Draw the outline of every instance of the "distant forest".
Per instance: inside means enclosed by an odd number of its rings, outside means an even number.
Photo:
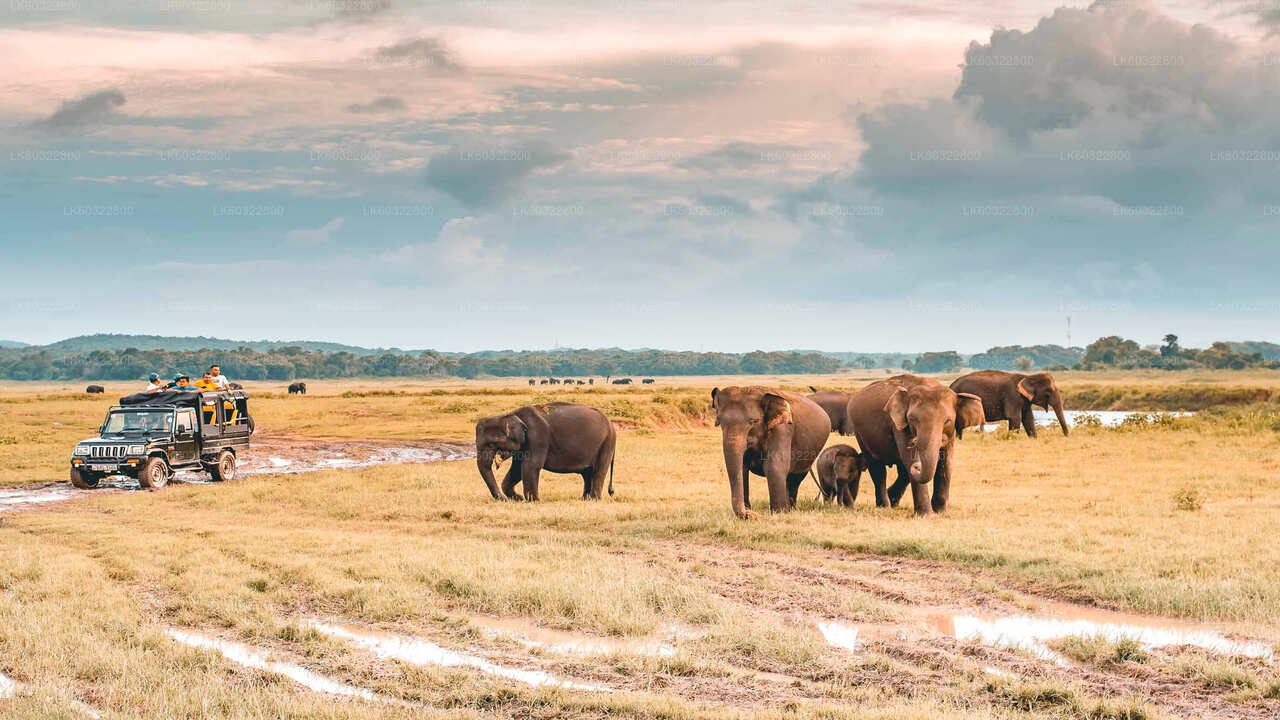
[[[313,378],[449,376],[454,377],[603,377],[739,374],[801,374],[832,373],[844,368],[891,368],[923,373],[955,372],[963,368],[1027,371],[1076,369],[1139,368],[1166,369],[1280,367],[1280,345],[1266,342],[1217,342],[1205,349],[1183,348],[1171,333],[1161,345],[1144,346],[1117,336],[1102,337],[1085,348],[1050,345],[996,347],[968,357],[951,350],[920,353],[840,353],[803,350],[741,353],[681,352],[645,349],[560,349],[549,351],[489,351],[470,353],[365,348],[334,343],[301,341],[289,345],[274,341],[242,342],[212,338],[123,335],[82,336],[43,346],[0,345],[0,378],[15,380],[138,380],[155,371],[167,377],[179,371],[194,376],[216,362],[232,380],[283,380]]]

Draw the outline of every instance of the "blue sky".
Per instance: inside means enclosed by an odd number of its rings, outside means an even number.
[[[993,345],[1065,342],[1067,314],[1077,345],[1114,332],[1148,343],[1171,331],[1193,346],[1217,339],[1280,339],[1274,275],[1280,264],[1280,41],[1267,3],[1117,1],[1071,6],[1028,1],[833,3],[464,0],[411,7],[395,0],[139,1],[22,0],[0,8],[0,213],[0,258],[9,273],[0,295],[0,337],[38,343],[95,331],[336,340],[355,344],[460,350],[600,346],[694,349],[981,350]]]

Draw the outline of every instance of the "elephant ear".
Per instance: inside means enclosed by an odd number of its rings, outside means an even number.
[[[985,420],[985,416],[982,399],[976,395],[968,393],[957,393],[955,426],[958,437],[963,437],[963,428],[981,426]]]
[[[528,426],[525,421],[521,419],[519,415],[513,413],[509,418],[506,429],[509,436],[517,440],[522,448],[526,445],[528,434]]]
[[[716,414],[715,427],[720,425],[718,414],[718,409],[716,405],[716,400],[718,393],[718,387],[713,387],[711,392],[712,406],[712,411]]]
[[[771,430],[779,425],[792,424],[793,420],[790,403],[780,395],[773,393],[765,393],[762,399],[762,403],[766,422],[766,431]]]
[[[1022,378],[1017,385],[1017,390],[1020,395],[1029,401],[1033,400],[1034,394],[1028,384],[1029,378]]]
[[[899,387],[889,398],[882,409],[888,414],[896,429],[901,431],[907,428],[908,424],[907,416],[908,406],[908,392],[905,388]]]

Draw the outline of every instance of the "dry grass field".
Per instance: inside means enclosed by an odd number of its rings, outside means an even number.
[[[867,479],[854,510],[823,506],[811,481],[802,487],[798,511],[746,523],[732,518],[718,431],[707,418],[709,387],[737,383],[850,389],[885,375],[883,370],[822,377],[662,378],[654,386],[530,387],[523,381],[313,381],[307,397],[286,397],[282,383],[248,384],[260,434],[303,442],[357,440],[470,442],[475,419],[530,403],[565,398],[601,407],[620,427],[614,498],[582,503],[577,476],[543,475],[541,504],[492,502],[471,460],[245,477],[226,484],[175,484],[155,492],[114,492],[0,514],[0,673],[17,684],[0,703],[3,717],[328,718],[470,717],[803,718],[1041,718],[1280,717],[1280,542],[1280,373],[1064,373],[1058,377],[1070,409],[1198,410],[1192,417],[1028,437],[1001,432],[967,433],[958,450],[950,510],[939,518],[916,520],[908,507],[874,509]],[[132,388],[108,383],[106,399],[82,395],[82,386],[0,383],[0,487],[63,481],[74,442],[91,435],[108,403]],[[1101,631],[1045,640],[1042,648],[957,636],[963,623],[1012,617],[1099,619],[1250,642],[1224,649],[1117,639]],[[172,630],[232,641],[364,694],[364,699],[310,689],[281,673],[176,642]],[[449,650],[469,658],[444,665],[414,662]],[[529,684],[543,672],[573,687]],[[331,625],[379,637],[356,642]],[[859,634],[852,649],[833,628]]]

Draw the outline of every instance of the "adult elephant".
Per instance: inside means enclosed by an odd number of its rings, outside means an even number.
[[[896,506],[907,486],[911,486],[915,515],[924,516],[945,510],[948,498],[955,439],[967,428],[983,423],[982,399],[969,393],[957,393],[933,379],[907,374],[872,383],[851,396],[848,406],[848,414],[876,491],[877,506]],[[898,476],[893,486],[886,491],[886,472],[889,465],[897,468]],[[927,491],[930,481],[934,486],[931,500]]]
[[[105,392],[105,388],[100,385],[87,385],[85,392],[89,394],[101,394]]]
[[[848,402],[851,394],[838,391],[820,391],[810,385],[811,394],[806,397],[818,404],[828,414],[831,424],[832,431],[844,435],[854,434],[848,420]]]
[[[731,506],[736,516],[745,519],[757,517],[749,505],[749,472],[765,477],[768,483],[771,511],[784,513],[794,507],[799,486],[824,445],[831,431],[829,417],[817,404],[800,394],[757,386],[714,388],[711,394],[716,423],[722,430],[722,444],[731,493]]]
[[[306,394],[307,391],[306,382],[296,382],[288,385],[288,394]]]
[[[535,501],[539,500],[539,476],[542,471],[582,474],[583,482],[583,499],[601,499],[607,473],[609,481],[608,492],[613,495],[612,476],[617,431],[601,411],[593,407],[571,403],[554,402],[541,405],[521,407],[508,414],[481,419],[476,425],[477,467],[495,500],[522,499],[515,491],[516,484],[523,484],[523,500]],[[499,490],[493,470],[494,457],[513,460]]]
[[[982,370],[962,376],[951,383],[951,389],[956,392],[970,393],[982,398],[985,420],[992,423],[1007,419],[1010,431],[1016,431],[1021,427],[1029,437],[1036,437],[1037,433],[1032,408],[1038,405],[1046,410],[1053,409],[1064,436],[1069,435],[1069,428],[1064,416],[1062,397],[1054,379],[1049,373],[1043,372],[1030,375],[993,370]]]

